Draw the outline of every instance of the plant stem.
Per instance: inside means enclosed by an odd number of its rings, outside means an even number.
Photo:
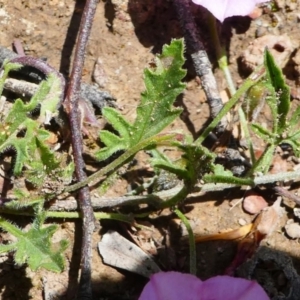
[[[189,240],[190,258],[190,274],[196,275],[197,270],[196,267],[196,254],[195,239],[194,234],[191,227],[189,222],[185,215],[178,209],[176,208],[174,211],[176,214],[181,220],[186,227],[188,234]]]
[[[99,220],[104,219],[110,219],[125,222],[132,224],[134,221],[134,215],[128,215],[117,213],[95,212],[94,211],[94,215],[95,219]],[[46,218],[50,218],[71,219],[81,219],[82,217],[82,213],[78,212],[60,211],[59,212],[55,211],[46,211],[45,214]],[[0,210],[1,214],[17,215],[28,216],[36,216],[36,213],[32,211],[22,211],[19,209],[14,210],[16,209],[5,208],[1,207]],[[1,221],[3,219],[1,218],[0,218]]]
[[[78,182],[80,182],[86,179],[85,164],[82,155],[82,136],[78,111],[78,105],[80,90],[82,71],[84,63],[86,48],[90,34],[93,20],[95,14],[98,1],[96,0],[87,0],[85,5],[79,30],[78,40],[75,51],[75,55],[72,70],[64,104],[64,108],[69,115],[69,119],[71,130],[72,140],[72,144],[75,166],[75,171]],[[78,299],[93,299],[91,283],[91,267],[92,245],[92,235],[95,225],[95,220],[91,203],[89,187],[85,186],[79,190],[79,204],[83,219],[83,233],[81,251],[81,273],[78,297]]]
[[[233,96],[224,106],[223,108],[210,124],[203,132],[200,136],[195,142],[197,144],[201,144],[210,133],[218,124],[221,120],[238,101],[241,96],[251,87],[260,80],[265,73],[265,69],[263,65],[261,65],[247,78],[239,89]]]
[[[218,32],[217,25],[217,21],[215,17],[209,12],[208,11],[210,29],[212,37],[216,52],[217,59],[219,67],[223,72],[228,85],[228,87],[231,97],[235,94],[236,90],[235,85],[234,85],[230,71],[228,67],[228,62],[225,49],[221,45]]]
[[[169,135],[160,135],[153,137],[151,137],[139,143],[128,150],[116,159],[111,163],[82,181],[72,185],[65,188],[63,192],[71,192],[77,190],[82,187],[88,185],[86,184],[92,185],[98,183],[103,177],[105,175],[119,167],[125,163],[130,157],[134,156],[137,152],[147,148],[151,146],[154,146],[166,144],[170,145],[172,138],[175,138],[175,134]]]
[[[182,195],[186,193],[185,185],[181,184],[171,189],[162,191],[148,195],[131,196],[109,197],[92,198],[92,204],[95,209],[111,207],[116,207],[130,205],[128,206],[143,204],[153,205],[157,210],[175,205],[179,201],[171,201],[179,195],[178,199],[182,199]],[[188,195],[186,195],[187,199],[186,202],[189,202],[189,198],[197,197],[209,192],[214,192],[221,191],[226,189],[235,188],[242,186],[253,186],[253,187],[261,185],[292,180],[295,182],[300,179],[300,170],[297,171],[263,175],[252,178],[241,178],[240,182],[230,183],[206,183],[202,185],[196,185],[194,190]],[[47,217],[68,218],[73,218],[81,217],[79,212],[71,212],[69,211],[78,209],[77,203],[67,203],[73,200],[62,200],[57,202],[47,210],[46,215]],[[21,211],[19,207],[14,208],[3,205],[5,206],[0,206],[0,212],[3,213],[18,215],[26,215],[31,216],[35,213],[26,211]],[[299,197],[290,198],[292,197],[286,193],[284,196],[288,197],[298,204],[300,204]],[[273,189],[282,193],[282,190],[275,188]],[[96,219],[100,218],[96,212],[95,213]]]
[[[208,103],[210,108],[211,118],[214,119],[218,114],[222,108],[223,104],[220,96],[215,78],[212,71],[212,68],[200,35],[198,31],[193,17],[190,8],[190,0],[175,0],[173,1],[180,23],[181,27],[183,31],[188,50],[191,52],[191,56],[194,64],[195,70],[200,79],[207,98]],[[225,130],[227,123],[226,119],[221,119],[217,127],[217,132],[222,132]]]
[[[52,67],[45,62],[39,59],[33,57],[27,56],[17,56],[19,57],[12,58],[9,62],[14,63],[20,64],[23,66],[29,66],[34,68],[38,70],[44,74],[46,76],[52,73],[53,74],[58,78],[59,78],[61,87],[60,87],[62,92],[60,95],[60,103],[58,104],[62,104],[64,95],[65,87],[65,80],[61,73],[60,73]]]

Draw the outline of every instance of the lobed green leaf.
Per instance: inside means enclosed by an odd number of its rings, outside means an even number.
[[[107,158],[115,152],[119,150],[126,150],[159,133],[175,119],[181,113],[181,109],[174,108],[172,106],[176,98],[183,90],[185,86],[181,81],[187,72],[182,69],[184,62],[183,54],[184,50],[183,39],[179,40],[173,40],[169,46],[164,46],[162,53],[156,59],[156,68],[152,69],[146,69],[144,72],[146,90],[142,93],[141,102],[137,109],[137,116],[133,124],[130,123],[113,108],[104,108],[103,115],[116,131],[118,131],[119,136],[113,133],[109,134],[105,131],[100,132],[100,138],[106,147],[100,150],[96,155],[98,160],[102,160]]]
[[[65,240],[62,240],[59,245],[57,250],[53,250],[51,243],[51,238],[58,227],[54,224],[44,228],[40,228],[39,224],[35,223],[33,225],[28,231],[23,231],[16,226],[1,218],[0,219],[0,226],[6,231],[10,233],[17,238],[17,242],[12,243],[8,245],[0,245],[0,253],[15,251],[15,262],[20,265],[27,263],[32,270],[35,271],[40,268],[44,268],[51,271],[60,272],[64,270],[64,259],[62,254],[66,249],[69,243]]]

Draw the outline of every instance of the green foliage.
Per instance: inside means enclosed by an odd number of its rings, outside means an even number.
[[[43,226],[45,218],[45,212],[41,208],[47,195],[45,191],[41,192],[44,187],[45,182],[56,180],[60,175],[60,180],[71,178],[74,168],[73,162],[66,167],[57,159],[54,153],[47,145],[47,140],[51,135],[44,127],[57,112],[61,92],[59,79],[54,75],[50,74],[47,79],[41,82],[36,93],[32,97],[29,102],[25,103],[21,99],[17,99],[12,106],[7,116],[2,116],[0,128],[0,153],[13,152],[13,175],[21,177],[21,175],[37,189],[39,190],[40,194],[35,189],[28,190],[24,188],[14,188],[11,195],[15,195],[15,200],[8,203],[5,208],[14,209],[20,209],[21,207],[28,206],[35,209],[35,219],[30,229],[26,231],[21,229],[0,217],[0,227],[15,237],[16,241],[6,245],[0,244],[0,253],[12,251],[15,253],[15,262],[18,264],[28,263],[29,267],[33,270],[40,268],[45,268],[52,271],[61,272],[64,267],[64,261],[62,253],[67,247],[67,241],[62,240],[55,250],[51,245],[51,239],[58,226],[52,225],[47,227]],[[20,65],[5,62],[3,75],[0,80],[0,90],[2,93],[5,80],[10,71],[19,69]],[[32,118],[32,112],[40,112],[37,118]]]
[[[300,131],[296,127],[300,120],[300,109],[298,108],[289,119],[290,107],[290,91],[288,86],[286,85],[282,71],[276,64],[273,57],[267,49],[264,55],[264,63],[266,70],[266,76],[255,86],[248,92],[251,96],[250,100],[255,101],[260,97],[265,98],[265,100],[270,109],[272,117],[272,129],[266,128],[256,123],[251,124],[252,131],[263,140],[264,140],[267,146],[260,158],[257,160],[248,175],[258,172],[266,173],[269,169],[271,164],[274,151],[277,146],[283,143],[287,143],[291,145],[296,155],[300,156],[300,145],[299,141]],[[253,105],[251,109],[253,110]]]
[[[276,64],[273,57],[268,50],[266,50],[264,59],[266,68],[266,86],[269,90],[270,94],[266,99],[267,102],[271,110],[273,117],[273,133],[280,134],[286,129],[285,124],[286,126],[287,117],[290,107],[290,94],[289,87],[285,83],[284,77],[280,68]]]
[[[182,40],[173,40],[169,46],[164,46],[161,55],[157,56],[154,68],[144,70],[145,90],[141,96],[141,101],[136,111],[136,118],[132,123],[127,120],[115,109],[107,107],[102,110],[103,115],[115,131],[101,130],[99,136],[105,146],[96,153],[96,158],[101,162],[120,150],[125,152],[89,178],[109,175],[103,187],[116,176],[113,172],[125,163],[139,151],[149,149],[155,154],[152,163],[155,168],[165,170],[184,182],[180,191],[169,199],[159,204],[159,208],[175,206],[194,190],[195,185],[201,180],[207,183],[230,183],[240,185],[253,185],[253,175],[258,172],[267,173],[270,167],[275,148],[282,143],[288,143],[293,147],[295,154],[300,156],[300,131],[297,127],[300,120],[300,107],[291,115],[290,110],[290,94],[281,71],[276,65],[270,53],[265,51],[264,64],[266,71],[264,78],[261,71],[257,81],[250,78],[244,86],[232,98],[221,112],[195,141],[191,137],[178,134],[161,134],[163,130],[180,115],[181,109],[172,107],[174,102],[185,86],[181,81],[186,73],[182,68],[184,61],[184,46]],[[64,239],[55,250],[51,246],[51,239],[57,227],[54,225],[44,226],[45,214],[42,208],[44,202],[64,186],[71,181],[75,164],[67,162],[67,158],[62,159],[46,145],[50,134],[44,126],[56,112],[60,94],[58,77],[51,75],[41,83],[37,92],[26,104],[20,99],[16,100],[8,116],[3,118],[0,128],[0,154],[11,148],[15,153],[14,176],[22,175],[33,187],[34,192],[20,188],[12,190],[16,200],[5,206],[10,209],[22,208],[35,209],[35,219],[29,230],[22,230],[0,217],[0,227],[14,236],[17,241],[6,245],[0,245],[0,253],[14,251],[16,264],[27,263],[33,270],[43,268],[57,272],[63,271],[64,263],[62,255],[68,244]],[[236,177],[221,165],[215,163],[216,155],[202,145],[203,141],[227,112],[236,104],[238,100],[248,90],[248,101],[243,106],[247,114],[239,111],[244,131],[250,147],[253,166],[245,178]],[[266,128],[256,123],[249,125],[245,115],[250,118],[262,108],[261,97],[270,108],[272,116],[272,128]],[[259,159],[255,160],[249,127],[255,134],[265,142],[265,150]],[[180,159],[173,161],[157,148],[161,145],[175,147],[181,154]],[[3,89],[4,81],[10,71],[21,66],[7,63],[0,81],[0,93]],[[39,106],[40,111],[39,118],[32,119],[32,111]],[[85,185],[93,181],[80,183]],[[61,185],[53,189],[56,184]]]
[[[251,120],[255,119],[265,103],[265,99],[267,95],[267,90],[265,87],[265,83],[263,82],[258,82],[257,84],[253,86],[247,91],[246,98],[242,105],[242,107],[247,117],[247,119],[251,121]]]
[[[22,65],[21,64],[11,63],[6,60],[5,60],[3,64],[3,73],[0,79],[0,93],[2,96],[5,81],[8,76],[9,72],[14,71],[16,71],[22,67]]]
[[[173,108],[172,105],[177,97],[183,90],[185,85],[181,81],[186,73],[182,68],[184,61],[183,53],[184,49],[183,40],[173,40],[171,45],[163,47],[162,54],[157,57],[155,61],[156,67],[153,69],[147,69],[144,71],[146,91],[142,93],[141,102],[137,109],[137,116],[135,120],[131,125],[119,112],[112,108],[104,108],[102,112],[104,116],[107,120],[120,135],[117,135],[103,129],[100,133],[100,139],[107,146],[96,153],[97,160],[105,160],[114,153],[120,150],[126,150],[158,134],[177,117],[178,117],[182,110]]]
[[[265,74],[260,66],[258,69],[260,76],[253,74],[246,85],[248,78],[241,88],[225,106],[218,116],[212,122],[196,142],[202,142],[204,139],[217,123],[233,105],[242,91],[246,92],[246,100],[242,105],[244,112],[240,109],[239,114],[241,120],[241,124],[250,150],[252,166],[244,178],[236,177],[222,166],[212,164],[211,172],[204,175],[203,180],[208,183],[227,183],[241,185],[253,185],[253,175],[260,173],[267,173],[270,168],[275,150],[277,146],[283,143],[287,143],[291,145],[296,155],[300,157],[300,144],[299,140],[300,134],[299,126],[300,116],[300,108],[297,108],[295,112],[291,115],[290,108],[290,92],[281,70],[276,64],[270,52],[266,50],[264,56],[264,62]],[[257,123],[250,123],[251,119],[255,119],[263,106],[265,102],[270,108],[272,119],[272,124],[271,128],[264,127]],[[253,146],[250,134],[247,126],[249,123],[252,130],[257,136],[265,142],[265,148],[259,159],[255,159]],[[251,82],[251,78],[256,78],[260,80],[256,82]],[[248,121],[245,120],[247,115]]]
[[[227,170],[225,170],[223,166],[218,164],[214,165],[212,169],[213,174],[206,174],[203,176],[203,180],[207,183],[225,183],[241,185],[252,185],[252,183],[253,183],[251,179],[244,178],[240,178],[233,175],[231,171]]]
[[[188,193],[192,190],[199,179],[202,179],[203,175],[210,172],[214,169],[214,164],[215,154],[207,150],[207,148],[191,143],[183,142],[185,143],[174,142],[173,145],[183,152],[180,160],[173,162],[166,157],[162,153],[151,161],[153,166],[167,171],[171,173],[176,175],[179,179],[183,180],[186,188],[186,192]]]
[[[9,209],[19,209],[24,206],[29,210],[38,207],[42,207],[47,196],[47,184],[49,187],[51,196],[51,183],[55,184],[61,180],[63,186],[65,183],[63,179],[70,178],[74,170],[74,164],[63,165],[55,153],[51,151],[47,145],[49,133],[44,126],[56,112],[60,94],[58,78],[51,74],[46,80],[41,83],[35,95],[25,104],[20,98],[15,101],[7,117],[3,117],[2,128],[3,133],[0,137],[0,154],[11,148],[15,153],[14,175],[22,176],[33,185],[34,189],[29,192],[21,187],[13,190],[16,199],[5,206]],[[173,134],[161,134],[161,131],[180,115],[181,109],[177,109],[172,106],[177,96],[183,91],[184,85],[181,81],[186,73],[182,68],[184,61],[183,55],[184,47],[182,40],[174,40],[170,46],[163,47],[163,53],[156,58],[156,68],[145,70],[145,82],[146,90],[142,95],[142,100],[137,109],[137,116],[134,122],[130,123],[114,109],[106,107],[103,111],[104,117],[110,122],[119,135],[104,130],[100,132],[100,138],[106,146],[97,153],[98,160],[102,160],[107,158],[118,150],[125,150],[125,154],[114,162],[112,171],[125,162],[137,152],[144,149],[153,148],[158,145],[170,145],[177,136]],[[52,250],[50,240],[57,226],[44,227],[45,212],[40,209],[35,211],[35,219],[31,227],[28,231],[23,230],[1,218],[0,226],[14,236],[17,241],[8,245],[0,245],[0,252],[15,251],[15,262],[19,264],[27,263],[34,270],[42,267],[57,272],[63,270],[63,259],[61,254],[67,246],[66,241],[62,241],[56,250]],[[0,89],[2,89],[5,79],[11,69],[21,67],[7,63],[4,67],[4,74],[0,81]],[[188,176],[187,182],[195,181],[195,173],[189,164],[187,170],[183,176]],[[187,155],[198,156],[198,147],[185,146]],[[40,110],[39,118],[32,119],[32,113],[38,106]]]
[[[58,79],[54,75],[50,75],[47,79],[40,84],[38,90],[28,103],[24,103],[21,99],[17,99],[14,104],[7,117],[1,122],[0,129],[0,154],[12,148],[15,153],[15,161],[13,171],[14,175],[20,175],[22,169],[27,162],[29,163],[32,158],[32,154],[38,152],[40,153],[39,157],[36,157],[37,161],[41,159],[47,168],[54,168],[53,162],[53,158],[49,160],[45,159],[45,145],[43,142],[48,138],[49,134],[46,130],[40,128],[41,124],[41,121],[45,121],[46,115],[52,115],[56,112],[59,99],[59,91],[54,90],[58,88]],[[9,63],[4,66],[4,74],[1,79],[0,91],[3,89],[3,85],[9,71],[16,68],[16,66]],[[35,120],[31,119],[32,111],[36,109],[40,104],[40,116],[39,120]]]
[[[14,258],[16,263],[20,265],[28,263],[29,267],[34,271],[40,268],[44,268],[51,271],[60,272],[64,270],[64,259],[62,254],[66,249],[69,243],[65,240],[61,240],[55,250],[52,244],[51,246],[51,238],[58,227],[55,225],[51,225],[46,227],[42,227],[45,218],[43,213],[39,213],[28,231],[21,230],[21,229],[0,217],[0,226],[6,231],[15,237],[18,240],[9,244],[0,244],[0,253],[15,252]]]
[[[27,180],[37,187],[41,187],[46,177],[52,173],[55,170],[59,169],[60,164],[55,157],[53,152],[48,148],[42,140],[36,138],[30,146],[32,154],[26,166],[27,168],[25,172]]]

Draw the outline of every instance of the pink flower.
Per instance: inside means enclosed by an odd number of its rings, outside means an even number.
[[[204,7],[212,13],[215,17],[216,18],[222,22],[223,22],[225,18],[233,16],[243,16],[247,15],[251,13],[255,7],[255,5],[261,3],[271,1],[269,0],[192,0],[194,3],[200,5]]]
[[[226,276],[217,276],[204,281],[202,281],[193,275],[176,272],[160,272],[151,276],[150,280],[146,285],[143,290],[139,300],[255,300],[269,300],[269,298],[260,285],[254,281],[250,281],[245,279]]]

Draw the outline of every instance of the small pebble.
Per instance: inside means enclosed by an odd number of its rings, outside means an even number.
[[[257,214],[266,207],[268,206],[268,204],[263,197],[253,192],[249,192],[245,197],[243,201],[243,209],[247,212],[251,214]]]
[[[242,226],[246,225],[248,223],[242,218],[241,218],[238,220],[238,224]]]
[[[285,227],[286,232],[289,237],[293,239],[300,238],[300,224],[298,223],[289,223],[291,224],[286,224]]]
[[[294,215],[295,217],[299,219],[300,219],[300,208],[295,208],[293,209]]]

